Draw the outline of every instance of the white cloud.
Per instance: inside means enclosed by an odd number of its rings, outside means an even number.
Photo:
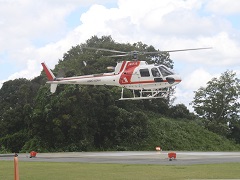
[[[85,0],[77,1],[74,0],[58,2],[60,1],[45,1],[19,0],[13,1],[0,1],[0,58],[1,64],[9,62],[18,67],[19,71],[9,75],[8,77],[1,81],[3,82],[7,80],[23,77],[28,78],[32,78],[40,74],[41,68],[40,62],[45,61],[53,68],[54,66],[63,55],[66,52],[74,45],[84,42],[90,36],[81,37],[81,33],[75,30],[68,32],[68,29],[66,21],[66,17],[74,10],[80,6],[87,6],[91,3],[100,2],[96,0],[90,1]],[[110,1],[109,0],[101,1],[101,3]],[[39,47],[39,43],[44,45]],[[80,16],[79,21],[80,23]]]
[[[234,39],[230,38],[228,33],[226,32],[220,32],[215,35],[210,37],[209,36],[205,37],[200,37],[196,39],[189,40],[177,39],[171,39],[166,46],[169,47],[171,46],[177,48],[176,45],[182,44],[183,47],[212,47],[212,49],[208,50],[182,52],[180,53],[173,53],[171,54],[173,59],[178,59],[182,61],[182,62],[201,63],[202,65],[209,66],[215,66],[222,67],[240,65],[239,61],[240,55],[240,44]]]
[[[206,7],[207,9],[208,10],[215,13],[224,15],[225,14],[229,15],[234,14],[239,14],[240,12],[240,1],[236,0],[209,0],[209,2],[208,2]]]
[[[200,86],[205,87],[208,81],[210,81],[213,77],[217,77],[218,75],[215,74],[213,75],[208,72],[202,68],[201,68],[194,70],[191,74],[187,75],[186,74],[184,78],[183,76],[183,79],[181,83],[181,87],[184,87],[186,89],[197,90]]]
[[[0,50],[5,49],[16,49],[20,47],[25,46],[31,45],[34,40],[38,39],[38,36],[41,36],[41,38],[53,39],[53,37],[59,37],[66,29],[64,18],[67,14],[69,14],[74,7],[70,5],[60,6],[54,8],[47,3],[43,1],[30,1],[26,0],[24,1],[8,1],[0,6],[0,18],[3,23],[1,23],[1,27],[0,32],[5,35],[1,40]]]
[[[27,63],[27,69],[25,69],[21,71],[15,73],[10,76],[9,79],[16,79],[22,77],[24,77],[30,79],[39,75],[40,74],[36,72],[39,72],[36,70],[40,69],[38,68],[39,64],[36,61],[32,60],[28,60]]]

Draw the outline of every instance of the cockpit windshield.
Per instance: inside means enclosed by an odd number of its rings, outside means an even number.
[[[174,73],[166,67],[164,66],[159,66],[159,69],[161,73],[164,77],[169,75],[173,75]]]

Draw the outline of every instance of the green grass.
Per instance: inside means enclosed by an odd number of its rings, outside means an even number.
[[[235,179],[240,177],[240,163],[211,164],[205,165],[175,165],[141,165],[119,164],[101,164],[79,163],[65,163],[43,162],[19,162],[19,172],[21,180],[67,180],[65,179],[72,180],[102,180],[110,179],[117,180],[122,180],[126,179],[135,180],[133,179],[139,180],[154,179],[158,180],[162,179],[166,180],[185,179]],[[0,180],[12,180],[14,177],[14,173],[13,162],[9,161],[0,161]]]

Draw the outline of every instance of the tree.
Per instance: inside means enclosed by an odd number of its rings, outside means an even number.
[[[31,129],[30,125],[31,121],[30,115],[32,111],[33,102],[33,98],[40,85],[35,78],[33,83],[32,81],[25,79],[21,78],[19,79],[11,80],[4,83],[0,91],[0,120],[1,118],[0,125],[0,144],[9,150],[13,152],[19,152],[29,136],[27,132]]]
[[[173,106],[172,106],[169,111],[169,116],[176,119],[178,118],[187,119],[194,119],[195,117],[193,113],[190,113],[190,112],[184,104],[177,104]]]
[[[236,77],[236,73],[232,71],[227,70],[226,72],[222,73],[219,78],[214,78],[208,82],[206,88],[202,87],[196,91],[195,90],[195,95],[194,99],[192,103],[194,110],[199,116],[207,120],[206,127],[209,127],[213,131],[217,132],[218,134],[222,134],[223,128],[217,128],[220,126],[225,125],[227,130],[227,123],[233,124],[239,121],[240,115],[240,105],[239,101],[240,93],[240,83],[239,85],[240,80]]]

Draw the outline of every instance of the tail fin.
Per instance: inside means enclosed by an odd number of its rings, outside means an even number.
[[[50,89],[51,93],[54,93],[56,90],[58,84],[52,83],[51,82],[52,80],[53,82],[56,78],[52,72],[46,65],[44,62],[42,63],[41,63],[46,74],[48,79],[49,80],[51,84]]]
[[[50,69],[46,66],[45,62],[44,61],[43,63],[41,63],[46,74],[49,81],[52,81],[56,78]]]

